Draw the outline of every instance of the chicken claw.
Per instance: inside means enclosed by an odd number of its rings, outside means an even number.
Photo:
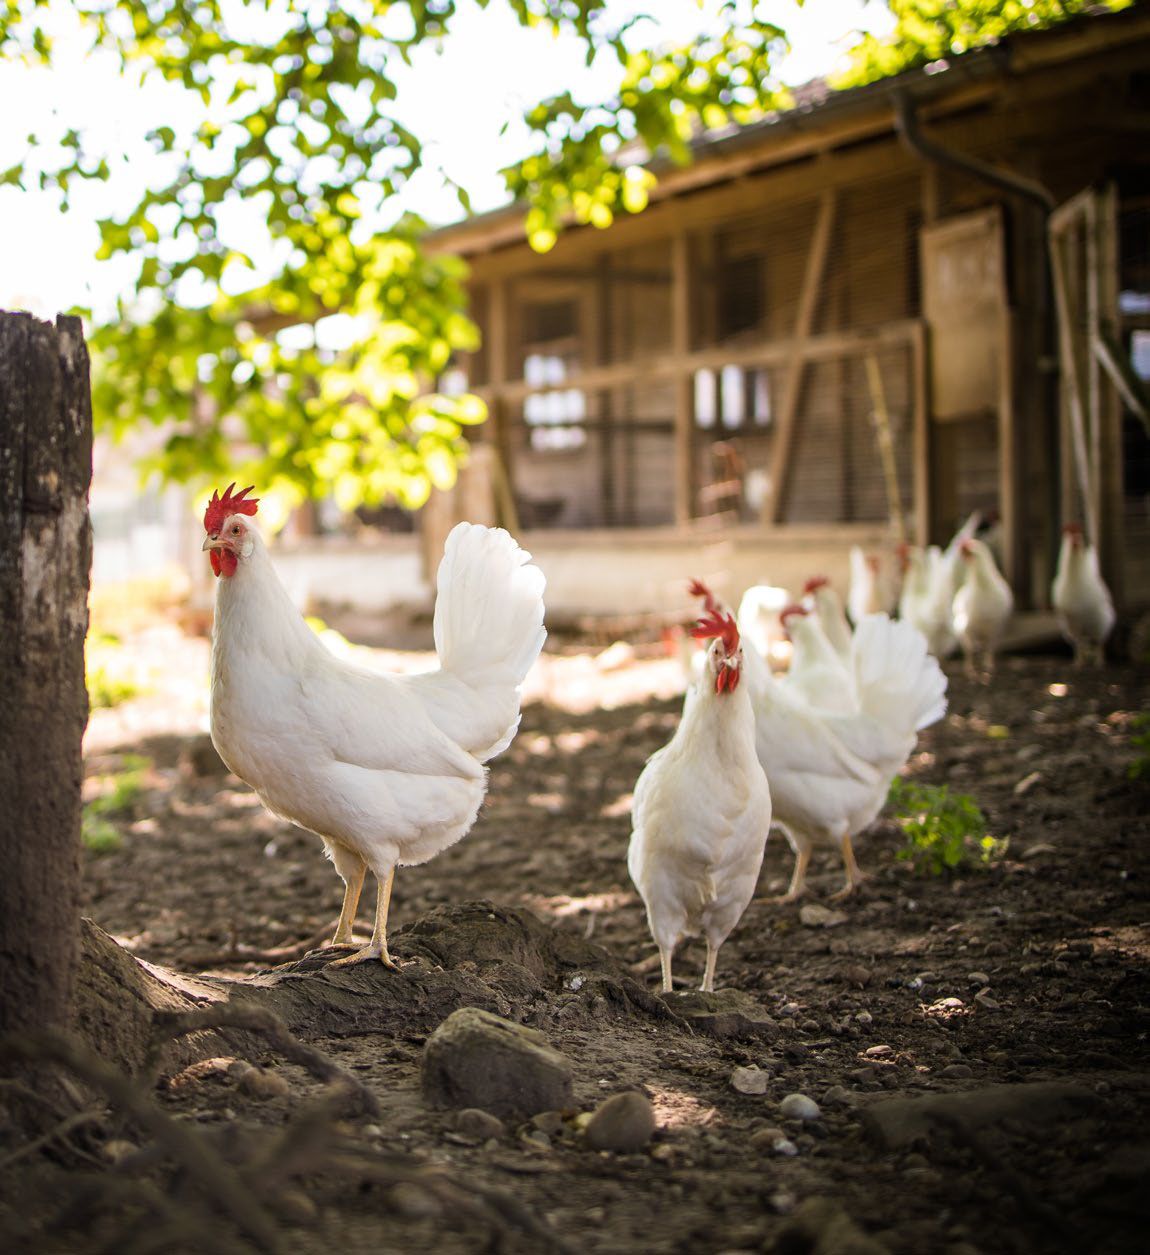
[[[399,971],[398,966],[386,951],[373,945],[356,950],[353,954],[332,961],[326,966],[334,968],[352,967],[373,960],[377,960],[392,971]]]

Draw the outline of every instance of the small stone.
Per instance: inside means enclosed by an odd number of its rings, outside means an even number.
[[[980,1006],[988,1010],[996,1010],[1000,1009],[1000,1003],[995,999],[984,989],[975,995],[975,1002]]]
[[[523,1141],[533,1148],[548,1150],[551,1148],[551,1138],[545,1131],[538,1129],[531,1129],[523,1135]]]
[[[854,1017],[856,1023],[867,1027],[873,1023],[873,1016],[869,1011],[861,1010]]]
[[[1021,779],[1014,785],[1013,790],[1014,795],[1019,797],[1024,796],[1028,793],[1044,778],[1040,771],[1033,771]]]
[[[253,1066],[249,1061],[242,1059],[234,1059],[227,1068],[226,1073],[229,1078],[237,1082],[247,1073],[253,1070]]]
[[[968,983],[973,987],[985,987],[990,985],[991,979],[988,974],[980,971],[973,971],[967,975]]]
[[[853,1097],[850,1091],[841,1085],[836,1085],[827,1089],[823,1096],[823,1103],[830,1105],[839,1105],[849,1103],[853,1101]]]
[[[780,1128],[770,1126],[758,1130],[751,1135],[750,1142],[751,1146],[757,1149],[771,1150],[778,1141],[785,1140],[786,1135]]]
[[[101,1156],[112,1164],[116,1166],[135,1153],[139,1149],[137,1145],[125,1139],[110,1139],[101,1146]]]
[[[490,1138],[503,1138],[507,1132],[503,1121],[490,1113],[477,1108],[468,1108],[458,1112],[454,1123],[455,1131],[483,1142]]]
[[[780,1113],[784,1118],[805,1121],[817,1120],[821,1114],[818,1104],[806,1095],[799,1093],[792,1093],[783,1098],[779,1106]]]
[[[974,1076],[973,1070],[969,1065],[957,1063],[948,1065],[941,1070],[939,1074],[942,1077],[948,1079],[968,1079]]]
[[[866,1058],[884,1058],[893,1054],[893,1048],[885,1044],[877,1044],[866,1048],[865,1053]]]
[[[313,1199],[301,1189],[289,1186],[276,1191],[275,1198],[275,1206],[278,1216],[291,1225],[309,1225],[315,1223],[319,1215],[319,1210]]]
[[[843,977],[849,982],[863,988],[870,984],[873,977],[872,970],[860,964],[853,964],[843,969]]]
[[[810,903],[803,906],[799,913],[800,921],[804,926],[829,928],[837,926],[847,922],[848,916],[844,912],[830,909],[818,904]]]
[[[773,1145],[773,1153],[788,1157],[793,1157],[799,1155],[799,1149],[797,1145],[789,1139],[783,1137]]]
[[[585,1140],[592,1149],[627,1153],[642,1150],[649,1142],[657,1127],[654,1110],[648,1098],[638,1091],[627,1091],[612,1096],[600,1104],[589,1120],[584,1131]]]
[[[244,1072],[239,1079],[239,1088],[251,1097],[261,1100],[268,1100],[287,1096],[292,1091],[288,1081],[278,1072],[252,1066],[248,1071]]]
[[[549,1045],[541,1033],[475,1007],[464,1007],[450,1014],[428,1038],[423,1051],[421,1075],[424,1098],[434,1107],[477,1107],[503,1119],[525,1119],[537,1113],[571,1106],[572,1096],[572,1068],[566,1057]]]
[[[532,1116],[530,1122],[532,1127],[552,1137],[563,1129],[563,1117],[560,1111],[546,1111]]]
[[[736,1067],[732,1072],[730,1078],[730,1084],[739,1093],[750,1095],[760,1095],[766,1093],[771,1075],[755,1065]]]
[[[422,1187],[412,1182],[401,1182],[390,1189],[389,1198],[392,1209],[401,1216],[408,1219],[425,1219],[439,1217],[442,1213],[442,1205],[434,1196]]]

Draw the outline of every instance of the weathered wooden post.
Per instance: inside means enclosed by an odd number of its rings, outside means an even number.
[[[84,661],[91,546],[87,498],[91,476],[92,430],[88,356],[79,318],[60,316],[54,326],[25,314],[0,313],[0,1032],[67,1026],[78,953],[81,802],[81,744],[88,713]]]

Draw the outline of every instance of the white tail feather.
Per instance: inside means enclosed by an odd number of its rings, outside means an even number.
[[[853,644],[853,661],[860,706],[863,712],[880,720],[888,727],[909,733],[924,728],[937,721],[946,711],[946,677],[935,658],[928,653],[926,640],[922,633],[908,623],[891,621],[885,613],[866,615],[855,629]]]
[[[544,575],[506,531],[462,522],[449,534],[437,576],[437,597],[432,631],[442,670],[415,678],[433,717],[441,728],[483,762],[507,748],[519,725],[520,689],[546,638],[543,601]]]

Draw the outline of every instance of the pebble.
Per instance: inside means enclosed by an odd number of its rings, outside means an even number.
[[[551,1137],[544,1131],[536,1128],[530,1130],[523,1135],[523,1141],[534,1148],[543,1149],[551,1149]]]
[[[316,1222],[320,1212],[313,1199],[301,1189],[290,1187],[278,1189],[275,1196],[275,1205],[278,1216],[291,1225],[308,1225]]]
[[[967,979],[971,986],[985,987],[990,985],[991,979],[987,973],[980,971],[973,971],[968,974]]]
[[[454,1125],[456,1132],[484,1141],[490,1138],[503,1138],[506,1133],[506,1126],[499,1118],[478,1108],[467,1108],[457,1113]]]
[[[868,1026],[873,1023],[873,1016],[869,1011],[863,1010],[856,1013],[855,1018],[856,1023],[864,1026]]]
[[[287,1096],[290,1092],[290,1086],[287,1080],[278,1072],[252,1066],[240,1075],[238,1083],[240,1088],[251,1097],[264,1100]]]
[[[760,1095],[766,1093],[770,1078],[770,1074],[756,1066],[737,1066],[732,1072],[730,1078],[730,1084],[739,1093],[750,1095]]]
[[[969,1065],[958,1063],[948,1065],[941,1070],[939,1074],[941,1077],[949,1079],[968,1079],[974,1076],[973,1070]]]
[[[1013,790],[1014,795],[1019,797],[1024,796],[1032,790],[1043,778],[1041,771],[1033,771],[1021,779],[1014,785]]]
[[[838,926],[847,922],[848,917],[844,911],[834,910],[818,904],[811,903],[803,906],[800,910],[799,915],[800,921],[804,926],[829,928]]]
[[[984,989],[975,995],[975,1002],[985,1009],[992,1010],[1000,1009],[1000,1003],[995,999]]]
[[[560,1111],[547,1111],[532,1116],[530,1123],[536,1129],[550,1136],[559,1133],[563,1127],[563,1117]]]
[[[434,1218],[442,1214],[442,1206],[436,1198],[421,1187],[411,1182],[402,1182],[392,1187],[390,1194],[391,1208],[402,1217],[410,1219]]]
[[[639,1091],[627,1091],[611,1096],[599,1105],[587,1123],[584,1132],[586,1142],[592,1149],[627,1153],[643,1149],[650,1141],[657,1127],[654,1111],[649,1099]]]
[[[792,1093],[783,1098],[779,1106],[780,1113],[784,1118],[805,1121],[817,1120],[821,1114],[818,1104],[806,1095],[799,1093]]]
[[[884,1044],[877,1044],[866,1048],[865,1053],[866,1058],[882,1058],[892,1055],[894,1052],[891,1046]]]
[[[774,1143],[773,1148],[774,1153],[788,1157],[793,1157],[799,1155],[799,1149],[797,1145],[786,1137]]]
[[[852,1102],[852,1097],[851,1092],[843,1086],[839,1085],[835,1085],[827,1089],[822,1097],[825,1104],[842,1104]]]
[[[114,1165],[118,1165],[139,1149],[137,1145],[125,1139],[111,1139],[103,1144],[100,1151],[103,1158]]]

